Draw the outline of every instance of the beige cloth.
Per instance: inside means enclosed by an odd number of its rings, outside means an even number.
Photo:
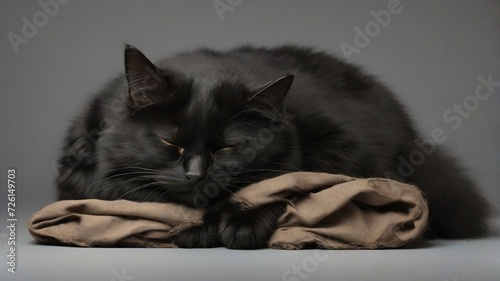
[[[231,200],[240,203],[243,208],[251,208],[273,202],[283,201],[287,203],[285,213],[279,218],[278,227],[268,243],[269,248],[284,249],[298,249],[311,245],[329,249],[393,248],[406,246],[420,236],[427,226],[428,210],[427,203],[419,189],[414,186],[387,179],[359,179],[340,175],[304,172],[296,172],[287,174],[251,185],[239,191]],[[111,201],[89,199],[60,201],[47,206],[33,215],[29,224],[29,231],[35,239],[43,243],[54,244],[68,244],[88,247],[102,246],[176,247],[171,241],[173,236],[182,230],[202,223],[203,211],[171,203],[134,202],[125,200]]]

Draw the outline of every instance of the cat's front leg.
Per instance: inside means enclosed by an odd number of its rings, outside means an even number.
[[[183,248],[204,248],[219,247],[223,245],[217,236],[220,219],[220,214],[214,211],[209,209],[203,218],[204,222],[202,225],[191,227],[184,230],[178,233],[174,238],[174,242],[178,247]]]
[[[276,229],[278,218],[284,213],[285,203],[273,203],[247,210],[242,210],[239,206],[231,205],[222,213],[218,232],[219,238],[225,247],[236,249],[250,249],[265,248],[269,239]]]

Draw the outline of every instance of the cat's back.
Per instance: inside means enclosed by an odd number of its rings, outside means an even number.
[[[228,79],[238,79],[250,83],[266,83],[283,75],[290,73],[299,74],[299,79],[304,76],[311,76],[308,78],[320,78],[327,73],[329,78],[347,75],[350,70],[354,76],[359,73],[357,68],[323,52],[315,51],[311,48],[287,45],[269,48],[246,45],[244,46],[224,51],[220,51],[208,48],[203,48],[193,51],[180,53],[174,56],[158,61],[159,68],[171,69],[178,72],[182,72],[190,78],[208,77],[213,80]]]
[[[321,115],[322,116],[334,114],[337,121],[357,124],[358,129],[365,127],[370,131],[375,128],[397,130],[413,135],[414,134],[410,119],[405,109],[392,92],[380,81],[357,66],[343,61],[330,54],[309,48],[290,45],[271,48],[258,48],[250,46],[245,46],[229,51],[226,55],[236,57],[240,64],[247,64],[247,67],[258,73],[266,72],[267,82],[256,79],[259,83],[265,83],[289,73],[294,73],[294,81],[285,101],[286,105],[296,110],[299,115],[305,115],[305,118]]]
[[[216,85],[223,81],[237,81],[244,82],[248,87],[257,89],[278,78],[287,74],[294,74],[295,78],[292,87],[292,97],[295,89],[307,90],[312,93],[319,93],[316,99],[326,95],[336,99],[341,98],[363,100],[374,103],[378,103],[382,106],[386,103],[395,101],[394,97],[382,83],[356,66],[325,52],[315,50],[311,48],[292,45],[286,45],[274,47],[256,47],[248,45],[224,51],[220,51],[208,48],[202,48],[194,51],[184,52],[166,59],[158,61],[159,68],[171,69],[176,72],[181,72],[191,79],[200,84]]]
[[[411,126],[411,122],[404,108],[390,91],[379,81],[356,66],[345,62],[332,55],[309,48],[292,45],[286,45],[268,48],[264,47],[247,46],[222,51],[206,48],[180,53],[171,57],[157,62],[160,68],[183,74],[198,89],[196,95],[207,95],[215,88],[222,83],[233,82],[243,84],[251,90],[256,91],[272,81],[288,74],[294,74],[294,80],[285,100],[285,106],[296,114],[298,120],[304,120],[303,127],[310,127],[311,120],[322,123],[325,116],[337,123],[354,123],[353,130],[367,131],[371,136],[379,133],[374,130],[407,132],[411,137],[414,133]]]

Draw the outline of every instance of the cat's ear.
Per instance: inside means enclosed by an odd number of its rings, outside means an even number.
[[[294,79],[294,74],[288,74],[269,83],[259,90],[253,95],[247,101],[257,104],[266,106],[272,108],[281,105],[285,98],[291,86]]]
[[[161,72],[144,54],[134,47],[126,44],[125,53],[125,70],[129,88],[129,95],[130,99],[135,105],[142,106],[160,102],[166,97],[168,90],[168,86]]]

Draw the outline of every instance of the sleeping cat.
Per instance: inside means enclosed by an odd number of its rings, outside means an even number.
[[[154,64],[135,48],[128,45],[125,50],[125,73],[109,83],[93,99],[81,116],[75,119],[68,133],[59,166],[58,184],[59,200],[93,198],[109,200],[124,199],[138,201],[173,202],[206,210],[204,225],[188,229],[175,236],[175,243],[183,247],[263,248],[276,227],[277,220],[283,212],[282,204],[272,204],[244,212],[224,199],[236,191],[258,181],[293,171],[307,171],[337,173],[357,177],[387,177],[416,184],[427,195],[430,208],[430,228],[426,236],[441,238],[466,238],[482,236],[488,231],[485,222],[489,206],[459,164],[444,152],[422,142],[403,107],[386,87],[356,67],[323,53],[295,46],[268,48],[243,47],[223,52],[205,49],[182,53]],[[402,161],[423,145],[433,152],[419,165],[403,166]]]

